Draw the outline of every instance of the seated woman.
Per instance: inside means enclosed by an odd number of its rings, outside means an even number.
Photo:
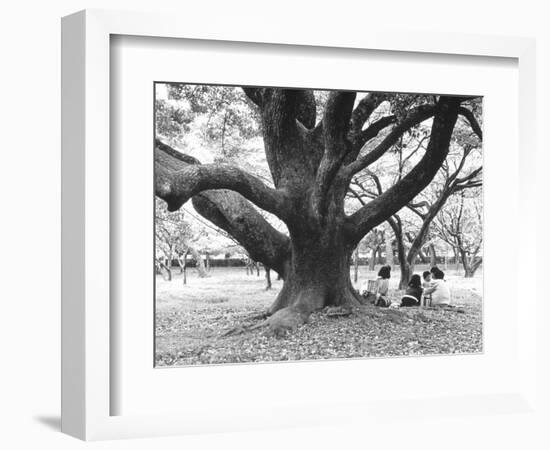
[[[401,307],[419,306],[422,296],[423,289],[421,286],[421,279],[419,275],[415,274],[411,278],[407,288],[401,300]]]
[[[378,306],[386,307],[390,305],[390,301],[388,298],[389,285],[389,281],[391,274],[391,266],[382,266],[378,273],[377,286],[375,294],[375,305]]]
[[[451,297],[450,290],[448,285],[444,279],[444,272],[438,269],[433,272],[433,277],[432,286],[425,289],[424,294],[429,296],[431,293],[431,306],[451,306]]]

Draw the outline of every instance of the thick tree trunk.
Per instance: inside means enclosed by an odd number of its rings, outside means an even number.
[[[338,238],[338,232],[331,236],[323,236],[317,239],[311,238],[301,238],[293,239],[292,257],[284,278],[284,284],[275,301],[268,310],[270,325],[276,329],[293,328],[297,325],[306,321],[310,313],[328,306],[351,306],[360,304],[360,297],[353,287],[351,280],[349,267],[351,259],[352,249],[345,246]]]

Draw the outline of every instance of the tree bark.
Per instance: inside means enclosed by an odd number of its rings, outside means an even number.
[[[386,261],[386,265],[388,265],[393,268],[394,263],[393,254],[393,248],[389,230],[385,230],[385,243]]]
[[[183,284],[186,285],[187,283],[187,269],[186,256],[185,258],[183,268]]]
[[[190,250],[186,249],[183,253],[183,254],[178,256],[178,262],[180,266],[180,273],[183,274],[183,284],[186,285],[187,283],[187,256]]]
[[[399,289],[406,289],[412,275],[414,268],[414,264],[410,264],[408,256],[405,247],[402,222],[399,216],[395,215],[394,217],[389,218],[387,222],[393,230],[397,247],[397,255],[400,268],[400,274]]]
[[[349,271],[352,249],[330,236],[316,239],[311,237],[302,236],[301,239],[295,239],[288,274],[284,281],[283,286],[277,298],[269,310],[268,314],[273,314],[282,309],[291,308],[297,315],[306,317],[313,311],[327,306],[350,305],[356,305],[360,302],[359,297],[352,284]]]
[[[374,271],[375,269],[376,261],[379,248],[378,246],[372,248],[372,252],[371,257],[369,263],[369,269],[370,271]]]
[[[265,290],[270,290],[272,287],[272,283],[270,273],[270,268],[264,266],[266,282],[266,286]]]
[[[354,283],[356,283],[358,282],[359,262],[359,246],[357,246],[353,253],[354,273]]]
[[[472,277],[474,276],[476,272],[482,264],[482,257],[475,257],[473,262],[471,264],[471,271]]]
[[[200,254],[194,247],[190,246],[189,247],[189,251],[196,262],[196,266],[199,278],[203,278],[207,277],[207,274],[202,256]]]
[[[430,262],[430,267],[436,266],[437,264],[437,257],[434,244],[432,243],[431,242],[429,246]]]
[[[474,277],[475,273],[480,266],[482,262],[482,258],[477,258],[474,256],[469,257],[465,251],[460,250],[460,254],[461,260],[464,270],[464,278],[470,278]]]
[[[166,277],[167,281],[171,281],[172,279],[172,272],[170,266],[169,268],[169,264],[166,264],[159,260],[157,260],[158,263],[161,268],[165,268],[164,269],[166,273]]]
[[[205,254],[205,270],[207,273],[210,272],[210,255],[208,251]]]

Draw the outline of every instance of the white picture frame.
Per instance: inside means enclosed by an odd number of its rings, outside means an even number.
[[[519,175],[517,210],[526,223],[535,223],[535,188],[529,181],[529,174],[535,172],[535,47],[533,39],[479,36],[445,33],[400,33],[375,30],[351,30],[335,35],[296,28],[281,31],[277,25],[251,22],[241,27],[213,19],[207,28],[201,21],[184,21],[171,15],[88,10],[63,18],[62,25],[62,362],[62,432],[87,440],[158,436],[189,433],[254,429],[328,422],[335,419],[361,421],[390,411],[396,400],[319,405],[305,404],[299,407],[274,406],[271,412],[237,413],[225,410],[225,405],[219,405],[222,413],[235,415],[230,421],[184,410],[180,413],[112,415],[111,342],[110,337],[116,324],[111,319],[110,248],[110,183],[115,175],[110,170],[110,40],[112,35],[154,37],[248,43],[293,45],[339,49],[365,49],[383,51],[510,58],[518,61],[518,84]],[[481,393],[462,398],[437,398],[409,399],[400,404],[402,411],[415,411],[437,406],[440,415],[480,413],[493,414],[506,410],[521,412],[536,410],[536,316],[523,309],[517,309],[517,352],[520,365],[514,389],[488,395]],[[534,261],[536,242],[526,242],[519,250],[521,260]],[[522,294],[533,307],[537,298],[535,285],[522,287]],[[529,278],[525,268],[518,268],[517,278]]]

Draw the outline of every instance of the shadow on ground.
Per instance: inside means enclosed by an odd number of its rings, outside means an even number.
[[[54,431],[61,431],[61,420],[60,416],[35,416],[34,419],[37,422],[50,429]]]

